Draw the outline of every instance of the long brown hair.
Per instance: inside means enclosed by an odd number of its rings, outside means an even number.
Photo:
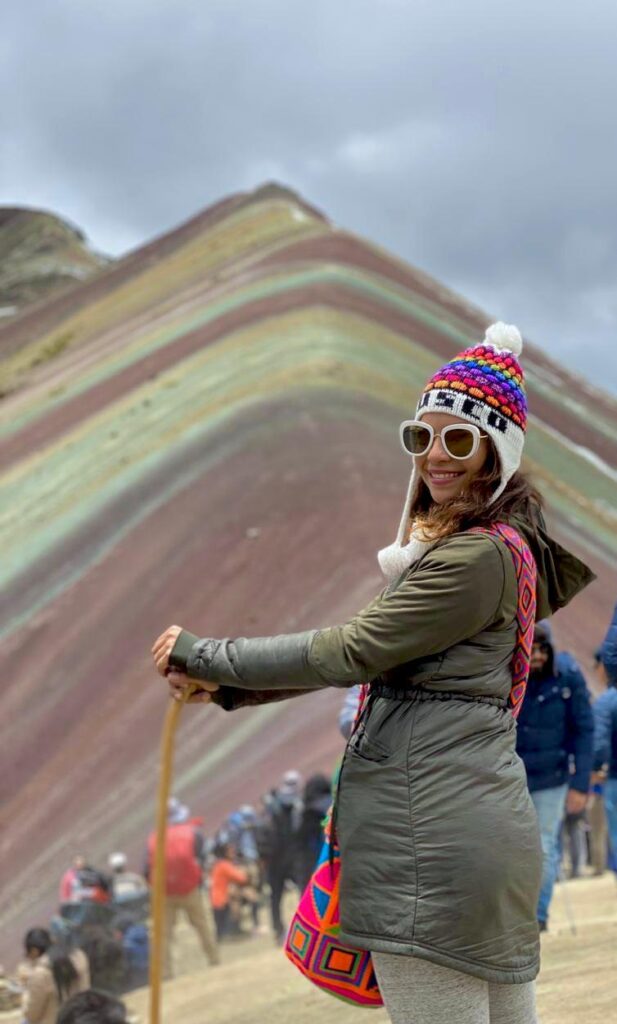
[[[510,479],[505,489],[493,503],[489,504],[491,498],[498,486],[501,474],[496,450],[491,442],[487,459],[482,470],[473,480],[473,485],[451,501],[441,504],[434,503],[425,482],[420,480],[419,487],[410,509],[410,526],[415,523],[427,540],[434,541],[476,527],[488,527],[494,523],[507,521],[515,514],[527,518],[533,526],[544,503],[541,495],[523,472],[517,471]]]

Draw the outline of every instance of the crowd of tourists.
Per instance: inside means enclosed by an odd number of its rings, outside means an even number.
[[[286,935],[281,906],[286,887],[302,888],[306,884],[323,839],[323,822],[331,800],[331,781],[326,775],[315,774],[304,783],[299,772],[290,769],[262,799],[258,809],[246,803],[229,815],[214,832],[204,833],[203,818],[192,815],[188,806],[175,796],[169,799],[165,849],[166,875],[164,978],[174,977],[175,924],[182,915],[194,932],[209,965],[220,964],[220,944],[271,932],[279,945]],[[57,912],[46,926],[29,928],[23,940],[23,958],[10,977],[2,977],[0,1000],[4,1008],[21,1005],[25,1024],[80,1024],[82,1011],[85,1024],[125,1021],[120,996],[149,983],[149,908],[155,837],[154,832],[148,837],[141,870],[131,870],[124,852],[110,853],[105,869],[92,864],[78,853],[60,879]]]

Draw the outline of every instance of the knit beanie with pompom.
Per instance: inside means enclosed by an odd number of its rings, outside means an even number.
[[[464,350],[443,366],[430,378],[422,393],[414,418],[421,419],[427,412],[440,412],[473,423],[490,436],[498,455],[500,471],[500,482],[491,499],[491,503],[504,491],[509,480],[520,466],[527,420],[527,409],[523,373],[518,361],[523,345],[521,335],[517,327],[499,322],[487,328],[483,342]],[[420,481],[415,459],[396,542],[378,553],[379,562],[386,579],[395,579],[432,545],[414,535],[406,544],[410,512]]]

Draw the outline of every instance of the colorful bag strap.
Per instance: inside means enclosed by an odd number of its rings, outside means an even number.
[[[513,560],[516,574],[518,595],[516,616],[517,624],[517,632],[512,664],[512,682],[508,703],[514,717],[518,717],[525,694],[528,680],[536,614],[536,601],[537,569],[534,557],[527,543],[514,528],[504,523],[498,523],[488,528],[475,527],[468,532],[483,532],[499,538],[507,545]]]
[[[536,614],[536,599],[537,569],[534,557],[527,543],[514,528],[504,523],[498,523],[488,528],[480,527],[473,528],[468,532],[487,533],[501,539],[508,548],[513,560],[517,582],[517,632],[512,664],[512,683],[509,695],[508,704],[515,718],[518,717],[525,694],[528,680]],[[370,693],[370,685],[362,685],[358,710],[355,722],[354,729],[359,721],[366,706]]]

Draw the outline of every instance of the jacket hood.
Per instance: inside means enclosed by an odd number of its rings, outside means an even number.
[[[541,619],[536,622],[534,633],[534,641],[541,642],[550,646],[554,649],[554,640],[552,628],[549,619]]]
[[[537,620],[543,619],[569,604],[571,600],[596,578],[592,570],[576,556],[561,545],[549,535],[542,514],[538,513],[534,521],[522,516],[513,515],[510,520],[511,525],[520,532],[529,545],[537,565],[537,605],[536,616]]]
[[[534,643],[542,643],[548,650],[548,659],[543,671],[538,674],[531,670],[529,677],[530,682],[539,677],[540,679],[553,677],[556,673],[556,654],[551,624],[547,619],[537,620],[534,630]]]

